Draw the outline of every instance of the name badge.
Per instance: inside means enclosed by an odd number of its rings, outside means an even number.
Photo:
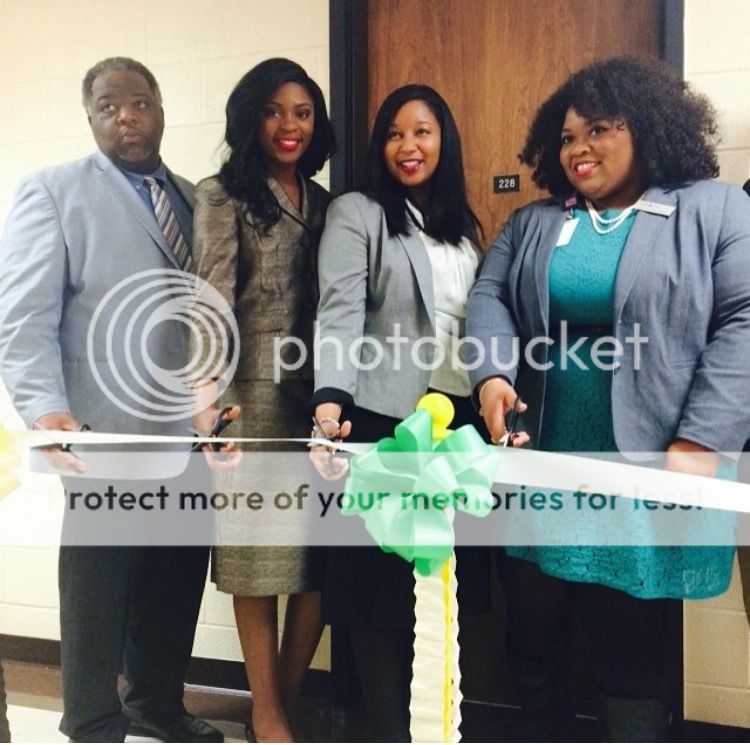
[[[653,214],[668,217],[672,215],[676,208],[670,205],[666,205],[646,200],[640,199],[633,205],[634,209]]]
[[[574,218],[570,219],[566,219],[563,224],[556,246],[556,247],[560,247],[568,245],[577,227],[579,220],[578,218]]]

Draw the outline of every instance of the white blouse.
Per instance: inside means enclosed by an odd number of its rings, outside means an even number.
[[[429,385],[433,389],[459,396],[467,396],[471,394],[468,372],[458,365],[460,348],[457,344],[464,335],[467,299],[474,282],[479,262],[479,255],[468,238],[463,237],[458,245],[437,241],[423,231],[424,222],[420,211],[411,202],[407,202],[408,209],[429,257],[432,269],[437,343],[436,362],[442,361],[432,372]]]

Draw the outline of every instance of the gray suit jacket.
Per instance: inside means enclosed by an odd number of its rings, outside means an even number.
[[[435,351],[434,344],[414,345],[421,339],[435,337],[435,318],[432,269],[426,249],[414,226],[406,236],[390,236],[384,212],[378,203],[363,193],[355,192],[336,198],[329,208],[319,251],[319,278],[321,294],[318,311],[319,335],[319,360],[315,374],[316,402],[327,400],[351,403],[388,416],[403,418],[413,413],[415,404],[428,388]]]
[[[704,181],[649,190],[644,199],[676,208],[670,217],[638,211],[626,244],[616,277],[613,333],[625,349],[612,378],[612,409],[616,441],[620,452],[663,451],[676,437],[691,440],[717,451],[738,452],[750,435],[750,373],[747,362],[750,345],[750,202],[741,189],[720,182]],[[558,203],[548,200],[533,203],[515,212],[493,244],[469,300],[467,335],[477,337],[488,353],[480,364],[475,351],[471,356],[473,386],[489,376],[501,374],[509,378],[530,407],[524,426],[535,439],[544,415],[545,374],[522,361],[520,368],[503,370],[490,359],[493,342],[499,353],[495,359],[510,361],[512,338],[518,335],[522,343],[548,333],[548,268],[566,214]],[[633,335],[636,322],[649,341],[641,346],[640,370],[634,358],[635,346],[625,340]],[[546,345],[536,348],[538,362],[546,362]]]
[[[174,370],[187,363],[187,327],[171,319],[157,324],[147,333],[144,322],[158,304],[171,297],[163,279],[150,290],[142,279],[127,288],[145,290],[137,299],[146,312],[137,318],[131,304],[125,315],[134,321],[132,340],[122,336],[122,318],[110,348],[105,331],[113,322],[123,292],[101,309],[91,353],[101,378],[113,395],[108,396],[95,376],[87,354],[87,334],[100,301],[119,283],[131,279],[136,273],[155,270],[155,278],[166,269],[179,269],[153,216],[123,174],[99,151],[83,159],[41,171],[25,179],[19,186],[0,241],[0,298],[0,373],[16,407],[28,426],[45,413],[68,410],[80,421],[102,431],[163,434],[187,433],[188,421],[150,420],[139,415],[156,415],[163,390],[148,391],[137,377],[153,382],[146,365],[147,355],[158,366]],[[194,187],[182,178],[169,174],[192,209]],[[156,303],[147,307],[149,295]],[[136,396],[124,392],[128,386]]]

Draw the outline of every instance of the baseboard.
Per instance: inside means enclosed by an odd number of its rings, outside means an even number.
[[[229,691],[247,691],[248,687],[243,664],[239,662],[200,658],[193,658],[189,669],[187,683],[193,686],[212,689],[225,689]],[[0,634],[0,659],[58,667],[60,662],[60,641]],[[488,732],[513,731],[517,712],[510,708],[473,701],[466,704],[465,723],[473,741],[482,741]],[[687,720],[681,723],[681,742],[729,743],[750,742],[750,729]],[[330,699],[330,672],[312,669],[306,679],[305,689],[308,695]],[[579,741],[592,741],[593,720],[579,720]]]
[[[244,665],[240,662],[193,657],[191,661],[186,681],[190,685],[211,688],[222,688],[230,690],[249,691]],[[4,659],[55,667],[60,667],[60,641],[0,634],[0,659]],[[329,672],[321,670],[311,670],[305,679],[305,692],[310,695],[328,698],[330,689]]]
[[[685,720],[683,726],[684,741],[692,743],[733,743],[737,742],[745,743],[750,742],[750,729],[741,727],[736,727],[725,725]]]

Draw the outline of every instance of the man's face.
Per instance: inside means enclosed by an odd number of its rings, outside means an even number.
[[[164,127],[164,118],[161,104],[150,88],[145,78],[138,73],[130,70],[117,70],[101,74],[93,82],[91,98],[88,103],[88,119],[96,142],[101,151],[118,166],[129,171],[147,173],[153,171],[159,164],[159,150]]]

